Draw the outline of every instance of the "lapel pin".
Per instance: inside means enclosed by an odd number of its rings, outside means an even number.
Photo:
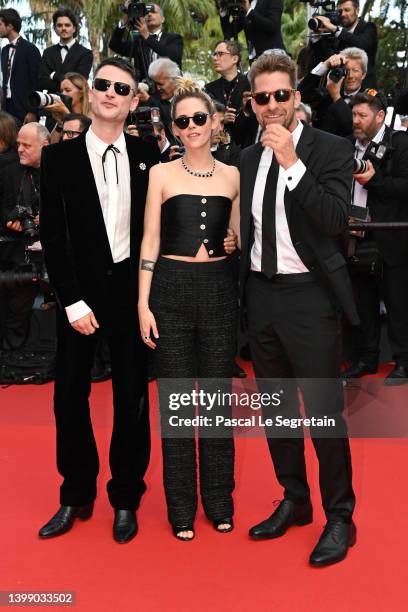
[[[140,163],[139,166],[140,170],[144,170],[142,171],[146,170],[146,164],[144,163]]]

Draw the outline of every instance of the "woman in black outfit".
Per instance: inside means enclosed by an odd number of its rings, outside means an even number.
[[[185,146],[185,155],[180,159],[151,168],[146,209],[144,235],[142,243],[139,288],[139,315],[142,338],[150,348],[155,349],[155,367],[158,379],[228,379],[232,376],[235,346],[237,295],[233,271],[225,253],[223,240],[230,226],[239,236],[239,175],[237,169],[218,162],[211,155],[211,131],[216,128],[217,120],[212,100],[192,82],[183,80],[176,91],[172,107],[173,131]],[[181,438],[177,428],[169,428],[169,407],[168,402],[161,401],[162,438],[164,482],[169,518],[177,538],[190,541],[194,536],[193,526],[197,505],[196,445],[193,427],[184,427]],[[233,529],[234,445],[231,431],[220,437],[207,430],[199,439],[199,460],[201,496],[205,513],[218,531],[227,532]],[[172,390],[183,391],[183,384],[172,380]],[[194,405],[183,411],[183,415],[194,416]]]

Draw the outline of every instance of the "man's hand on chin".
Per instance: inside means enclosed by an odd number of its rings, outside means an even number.
[[[279,165],[283,167],[286,170],[287,169],[297,162],[298,158],[295,149],[291,132],[281,125],[277,124],[269,124],[264,131],[262,137],[262,145],[266,147],[270,147],[273,151]]]

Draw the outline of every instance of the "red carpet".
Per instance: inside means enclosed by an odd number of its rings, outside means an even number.
[[[76,591],[76,609],[85,612],[119,611],[146,612],[162,610],[168,612],[245,611],[397,611],[406,609],[407,525],[407,463],[408,449],[406,440],[353,440],[354,480],[358,503],[355,516],[358,529],[357,544],[343,563],[319,570],[309,568],[307,560],[325,522],[319,500],[316,458],[307,440],[308,469],[315,512],[314,523],[306,527],[290,529],[284,537],[274,541],[252,542],[247,537],[248,527],[269,515],[272,510],[272,501],[282,495],[275,481],[265,439],[238,439],[236,470],[236,529],[230,534],[216,534],[200,510],[196,523],[196,539],[190,543],[179,542],[172,536],[167,520],[161,481],[160,441],[154,432],[152,459],[147,477],[148,489],[138,514],[140,531],[136,539],[126,545],[118,545],[111,539],[112,513],[107,501],[105,485],[108,478],[107,449],[112,416],[110,382],[93,386],[92,412],[101,459],[99,494],[93,518],[87,522],[77,522],[70,533],[51,541],[40,541],[35,533],[57,508],[59,478],[54,464],[55,440],[52,411],[52,385],[0,388],[1,520],[0,591]]]

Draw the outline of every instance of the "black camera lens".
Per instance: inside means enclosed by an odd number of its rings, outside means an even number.
[[[333,83],[338,83],[342,78],[346,76],[346,67],[344,66],[339,66],[335,68],[334,68],[329,72],[328,76]]]
[[[354,158],[353,167],[353,174],[360,174],[365,173],[368,169],[368,165],[366,160],[362,159]]]

